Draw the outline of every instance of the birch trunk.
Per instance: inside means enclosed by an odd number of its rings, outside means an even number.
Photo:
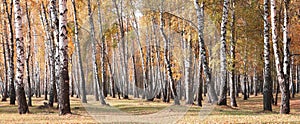
[[[202,96],[203,92],[203,79],[202,74],[203,76],[202,69],[203,71],[203,66],[201,62],[200,60],[198,65],[200,66],[198,67],[199,69],[198,81],[199,79],[198,83],[199,81],[198,92],[198,97],[197,102],[198,104],[196,105],[201,106],[202,106],[202,102],[203,98]]]
[[[115,85],[114,72],[111,64],[114,64],[112,63],[114,62],[111,63],[108,61],[109,69],[109,72],[110,76],[109,77],[111,82],[110,83],[110,93],[111,97],[115,98]],[[108,58],[107,58],[107,60],[110,60]],[[107,55],[107,52],[106,53]]]
[[[230,94],[231,106],[233,107],[237,107],[236,99],[235,94],[236,90],[235,89],[235,60],[236,62],[235,57],[236,59],[235,50],[236,45],[235,38],[235,0],[231,0],[231,5],[232,9],[231,18],[232,18],[231,22],[231,26],[230,41],[231,44],[230,49],[231,62],[230,60],[231,67],[230,70],[231,70],[230,79]]]
[[[48,69],[50,73],[50,91],[49,106],[52,107],[53,107],[54,100],[57,93],[56,90],[56,86],[54,78],[54,67],[53,69],[54,63],[54,54],[52,53],[53,51],[53,42],[54,38],[52,34],[51,33],[49,23],[46,14],[44,3],[43,2],[41,6],[42,12],[41,11],[42,16],[42,20],[44,27],[46,35],[45,50],[45,60],[47,64],[48,62]],[[47,78],[47,75],[44,75],[44,78]],[[45,83],[47,86],[47,81]],[[47,73],[46,71],[45,74]]]
[[[287,39],[285,40],[284,38],[284,68],[282,68],[282,64],[280,61],[279,51],[278,46],[278,42],[277,37],[278,39],[277,26],[276,5],[276,0],[271,0],[271,16],[272,34],[272,38],[274,54],[276,69],[278,82],[279,82],[281,93],[282,93],[281,98],[280,113],[283,114],[289,114],[290,110],[289,103],[289,94],[288,83],[286,79],[288,79],[288,74],[289,68],[288,70],[289,63],[288,56]],[[283,20],[287,21],[287,17],[285,14],[285,19]],[[288,5],[284,8],[287,9]],[[285,24],[287,24],[287,22],[283,25],[286,26]],[[287,4],[285,0],[285,5]],[[288,27],[284,27],[286,28]]]
[[[75,57],[78,57],[76,52],[74,55],[73,53],[74,59],[73,58],[74,62],[73,60],[74,66],[74,68],[73,69],[75,74],[73,74],[74,84],[74,90],[76,91],[74,91],[76,94],[76,98],[80,98],[80,87],[81,89],[80,85],[79,81],[80,83],[79,79],[80,81],[79,77],[80,78],[78,70],[79,69],[78,66],[78,60],[77,62],[78,58]]]
[[[296,65],[296,72],[295,77],[296,75],[295,79],[296,77],[295,82],[296,84],[295,88],[295,92],[298,93],[299,93],[299,67],[300,66]]]
[[[33,48],[34,50],[33,55],[34,53],[33,57],[35,58],[34,67],[34,69],[32,65],[32,71],[34,91],[39,91],[40,93],[40,89],[36,87],[38,83],[39,84],[40,83],[40,79],[39,64],[37,60],[37,56],[38,50],[36,43],[37,39],[37,35],[35,27],[33,25]],[[44,90],[45,100],[48,100],[48,92],[46,87]],[[35,93],[36,95],[38,94],[36,93]],[[33,59],[31,60],[33,61]],[[33,62],[31,63],[33,64]]]
[[[194,0],[194,3],[197,14],[198,28],[198,37],[200,49],[200,53],[201,59],[203,66],[203,70],[205,75],[207,86],[208,91],[209,101],[213,103],[217,102],[218,98],[217,99],[217,95],[215,91],[213,82],[211,80],[211,71],[209,67],[209,65],[207,61],[206,51],[205,49],[204,36],[203,32],[204,26],[204,3],[199,4],[198,0]]]
[[[172,72],[170,59],[169,54],[169,41],[164,31],[164,23],[165,23],[163,19],[163,3],[164,1],[160,2],[162,3],[161,5],[160,12],[160,31],[163,38],[164,44],[164,56],[167,72],[168,78],[170,82],[170,86],[172,94],[173,94],[174,100],[174,104],[176,105],[180,105],[180,103],[177,93],[175,83]]]
[[[68,49],[67,28],[67,4],[66,6],[67,0],[59,0],[59,44],[59,58],[60,62],[59,63],[60,67],[59,72],[59,88],[60,88],[58,101],[59,105],[59,111],[60,115],[70,114],[71,112],[70,106],[69,89],[69,84],[68,65]]]
[[[146,67],[146,71],[148,82],[146,86],[147,91],[146,92],[146,97],[147,101],[153,101],[154,96],[153,95],[153,86],[152,73],[151,58],[151,49],[150,45],[151,39],[148,39],[152,37],[151,36],[147,36],[146,41],[146,65],[145,63]],[[146,34],[149,35],[150,33],[150,35],[152,34],[148,31],[148,27],[146,30]]]
[[[248,94],[247,85],[247,79],[248,81],[247,77],[247,73],[245,72],[244,71],[243,80],[243,100],[247,100],[248,99],[247,92]]]
[[[28,36],[27,41],[28,39],[27,44],[27,49],[26,53],[27,53],[25,58],[26,60],[25,59],[26,69],[27,80],[28,88],[28,106],[32,106],[31,93],[32,89],[31,91],[31,87],[30,72],[29,61],[31,54],[31,21],[29,15],[30,14],[28,8],[27,0],[26,0],[25,4],[26,8],[26,15],[28,26],[27,24],[28,30],[28,34],[27,34]]]
[[[237,97],[239,97],[239,86],[240,82],[239,78],[240,80],[239,75],[236,75],[235,78],[236,85],[235,86],[235,92],[236,90],[235,95]]]
[[[54,101],[56,101],[58,92],[57,89],[59,90],[58,80],[59,80],[57,71],[58,73],[59,69],[58,71],[59,66],[58,63],[59,60],[58,55],[59,55],[58,50],[59,39],[58,32],[59,34],[58,25],[57,8],[56,6],[57,2],[56,0],[50,0],[49,6],[50,10],[50,27],[48,27],[52,30],[48,33],[51,33],[49,34],[51,38],[49,44],[49,60],[50,84],[50,96],[52,95],[52,91],[53,93]],[[49,100],[52,99],[51,96]]]
[[[294,75],[294,71],[293,73],[294,69],[294,58],[292,55],[290,69],[289,80],[290,84],[289,82],[291,93],[291,97],[294,98],[295,98],[295,90]]]
[[[80,49],[80,45],[78,35],[78,28],[77,13],[76,4],[75,0],[72,0],[73,9],[74,13],[74,17],[75,33],[75,45],[77,57],[77,61],[78,67],[77,67],[79,75],[78,80],[79,78],[80,88],[82,93],[81,94],[81,102],[83,103],[87,103],[86,94],[85,86],[85,82],[84,78],[85,79],[83,71],[82,62],[81,54]]]
[[[102,84],[101,86],[103,91],[102,91],[105,97],[107,96],[106,83],[107,85],[106,74],[107,76],[105,66],[106,59],[105,61],[106,56],[105,53],[106,49],[105,40],[105,36],[103,34],[102,18],[101,9],[100,0],[97,0],[98,10],[98,24],[100,29],[99,32],[100,46],[101,50],[100,54],[101,53],[100,61],[101,69],[101,84]]]
[[[192,49],[191,40],[189,39],[186,41],[184,41],[188,43],[186,43],[185,54],[185,82],[186,98],[186,104],[193,104],[194,99],[193,96],[194,96],[193,91],[193,83],[191,77],[192,79],[192,72],[191,74],[192,68]]]
[[[284,84],[287,90],[283,93],[287,93],[286,94],[284,94],[282,93],[281,103],[281,107],[280,112],[282,113],[289,114],[290,110],[290,97],[289,84],[290,76],[292,77],[292,73],[290,74],[290,68],[292,71],[293,61],[289,60],[291,59],[290,50],[290,45],[291,39],[289,36],[289,8],[290,0],[284,0],[284,16],[283,33],[283,51],[284,55],[283,66],[283,71],[285,80],[285,84]],[[286,97],[284,97],[284,95],[288,96]]]
[[[135,12],[133,10],[134,25],[134,30],[137,36],[137,42],[138,44],[140,57],[142,66],[142,73],[143,77],[142,86],[139,88],[143,88],[148,81],[146,77],[146,72],[144,60],[143,47],[142,49],[140,38],[139,26],[136,18]],[[144,89],[144,95],[146,91]]]
[[[48,62],[49,64],[48,59],[47,50],[46,48],[44,53],[45,55],[44,59],[45,59],[44,63],[45,61],[44,68],[44,73],[42,87],[45,89],[43,90],[45,94],[48,94],[49,91],[48,90],[48,76],[47,76],[49,71],[48,71],[49,69]],[[41,83],[38,77],[39,77],[39,69],[37,69],[36,74],[37,83],[36,84],[36,93],[35,93],[37,98],[39,97],[40,93],[39,91]],[[49,103],[47,103],[51,106],[49,107],[53,107],[54,99],[51,104],[50,100],[52,96],[53,97],[54,97],[54,95],[50,95],[54,93],[49,92],[51,93],[49,93],[50,97],[49,99]],[[45,100],[46,98],[47,97],[49,96],[45,96]],[[50,88],[50,90],[51,92],[51,90]],[[51,88],[51,85],[50,87]]]
[[[258,83],[258,81],[257,72],[255,68],[254,72],[253,81],[253,92],[256,97],[258,93],[257,89]]]
[[[90,30],[91,34],[90,32],[91,36],[92,48],[93,53],[92,51],[92,58],[93,72],[93,76],[95,80],[95,86],[98,90],[99,87],[99,95],[100,101],[102,105],[106,105],[106,103],[104,99],[102,88],[99,82],[99,78],[97,65],[96,58],[96,54],[95,37],[95,32],[93,18],[92,13],[90,0],[88,0],[88,10],[89,20],[91,31]]]
[[[160,53],[161,48],[160,45],[160,40],[159,40],[156,32],[157,28],[157,24],[155,23],[153,19],[152,20],[152,28],[155,39],[154,45],[155,47],[155,51],[157,52],[155,52],[157,64],[156,67],[156,72],[157,76],[156,80],[157,84],[156,82],[156,87],[160,87],[159,88],[157,92],[158,92],[157,98],[159,98],[160,99],[162,94],[164,94],[163,91],[163,83],[161,71],[161,66],[160,62],[161,60],[160,55],[161,51]],[[180,91],[181,87],[179,87],[179,92],[180,92],[182,91]],[[181,98],[179,93],[179,99]],[[177,84],[181,85],[181,83],[179,83]],[[155,94],[157,94],[156,92]]]
[[[250,98],[250,94],[252,93],[252,78],[253,80],[252,76],[248,76],[247,80],[248,78],[247,89],[247,97]]]
[[[218,101],[218,105],[227,105],[226,99],[227,95],[227,74],[226,69],[227,65],[226,54],[226,27],[228,20],[228,8],[229,0],[224,0],[223,7],[223,11],[221,27],[221,40],[220,57],[220,62],[221,60],[220,69],[221,84],[220,91],[221,89],[220,96]]]
[[[5,19],[3,19],[2,22],[2,26],[3,30],[2,28],[3,33],[2,40],[2,47],[4,58],[3,57],[5,73],[4,79],[5,81],[5,85],[2,97],[2,100],[0,101],[7,101],[8,95],[8,90],[9,74],[9,70],[8,72],[9,67],[7,66],[9,66],[10,58],[9,53],[10,55],[9,51],[8,46],[9,48],[8,43],[7,28],[7,24]],[[5,12],[4,7],[1,7],[1,11],[3,15],[5,15]],[[5,18],[4,16],[2,17]]]
[[[138,85],[137,72],[136,63],[135,54],[134,49],[135,51],[135,43],[133,42],[131,43],[132,47],[131,49],[132,49],[131,53],[132,51],[131,55],[132,53],[131,57],[132,55],[133,70],[134,71],[133,76],[134,80],[133,89],[133,94],[134,98],[138,98],[138,92],[137,83]]]
[[[114,74],[115,76],[114,72],[114,68],[111,66],[114,66],[114,50],[111,51],[113,52],[112,55],[113,60],[111,64],[109,61],[108,55],[107,57],[106,55],[108,62],[107,62],[109,66],[109,71],[110,77],[109,77],[111,82],[110,83],[110,94],[114,99],[115,97],[115,83]],[[106,52],[107,55],[107,48],[105,52]]]
[[[8,75],[9,79],[10,89],[9,88],[10,95],[9,93],[10,99],[10,105],[15,105],[16,95],[14,81],[15,74],[14,71],[14,42],[13,35],[12,12],[12,8],[13,0],[11,0],[11,6],[10,10],[11,10],[9,13],[7,2],[6,0],[3,0],[3,5],[6,13],[7,21],[8,19],[9,34],[9,48],[8,46],[9,51],[8,58],[10,58],[9,61],[9,66],[8,70],[9,76]]]
[[[24,114],[29,112],[28,106],[26,102],[25,92],[24,87],[23,81],[24,67],[24,59],[25,61],[24,54],[24,44],[22,30],[22,16],[21,12],[20,1],[18,0],[14,0],[14,15],[15,25],[16,37],[17,63],[16,81],[17,87],[17,94],[18,110],[19,114]]]
[[[60,34],[59,27],[59,17],[56,17],[61,13],[57,14],[57,11],[58,13],[56,5],[57,1],[55,0],[51,0],[50,3],[50,19],[51,31],[53,39],[52,38],[53,42],[51,45],[53,45],[52,51],[53,55],[53,59],[51,68],[52,72],[56,72],[51,74],[51,77],[53,77],[53,81],[54,80],[52,85],[53,89],[57,89],[53,91],[55,92],[53,93],[60,94],[61,90],[59,81],[60,75],[58,72],[60,72],[60,61],[59,44],[59,32]],[[57,94],[55,97],[54,95],[54,101],[57,100],[58,96]],[[60,0],[58,1],[61,2]]]
[[[119,42],[121,42],[122,54],[121,52],[123,61],[120,62],[123,64],[122,71],[123,69],[124,83],[123,93],[124,95],[124,99],[128,99],[128,84],[129,86],[128,79],[128,66],[126,60],[127,62],[127,53],[125,47],[126,49],[125,40],[125,31],[123,21],[124,21],[123,18],[123,9],[122,4],[123,6],[123,0],[121,0],[120,5],[121,5],[120,9],[118,6],[116,0],[113,0],[117,13],[118,20],[120,32],[121,41]]]

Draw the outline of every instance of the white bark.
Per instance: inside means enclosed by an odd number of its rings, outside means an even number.
[[[100,59],[101,71],[101,86],[105,97],[107,95],[106,84],[107,84],[106,75],[105,61],[106,55],[105,53],[106,49],[105,40],[105,36],[103,34],[102,20],[102,16],[101,9],[100,0],[97,0],[98,10],[98,24],[100,29],[99,32],[99,38],[101,51],[100,54],[101,52],[100,56],[101,55]]]
[[[197,13],[198,29],[198,37],[200,49],[200,53],[201,59],[203,66],[203,70],[206,78],[206,82],[208,87],[208,97],[210,102],[214,103],[218,101],[217,95],[215,91],[213,82],[211,80],[211,71],[209,67],[209,65],[207,61],[206,51],[205,49],[204,36],[203,32],[204,28],[204,3],[201,4],[201,7],[200,5],[198,1],[199,0],[194,0],[194,5]]]
[[[185,63],[185,74],[184,72],[185,78],[184,77],[185,81],[185,85],[186,97],[186,104],[193,104],[194,98],[193,90],[192,73],[191,73],[193,69],[191,68],[193,67],[192,64],[192,45],[191,40],[190,38],[185,41],[184,41],[186,45],[184,52],[185,51],[184,65]]]
[[[8,90],[9,92],[8,88],[9,76],[9,70],[8,72],[10,59],[9,53],[10,55],[9,51],[7,31],[7,24],[5,19],[3,19],[2,22],[2,28],[3,28],[2,32],[3,34],[2,39],[3,55],[4,67],[5,71],[4,69],[5,76],[4,77],[5,84],[3,93],[2,98],[1,102],[2,101],[6,101],[6,99],[8,96]],[[5,12],[4,7],[1,7],[1,12],[4,16]],[[3,15],[2,18],[5,18]]]
[[[277,24],[276,7],[276,0],[271,0],[271,18],[272,34],[272,38],[274,55],[276,68],[278,83],[279,81],[280,89],[282,94],[281,101],[280,113],[284,114],[288,114],[290,112],[289,107],[289,91],[286,78],[285,79],[284,71],[286,74],[288,70],[286,65],[284,69],[283,69],[281,65],[279,53],[278,46],[278,42],[277,38],[278,38],[277,28]],[[284,55],[286,56],[286,51],[284,51]]]
[[[60,115],[63,115],[71,113],[70,105],[69,90],[69,84],[68,65],[68,47],[67,28],[67,4],[66,6],[67,0],[59,0],[59,44],[59,63],[60,67],[59,72],[59,89],[60,87],[58,102],[59,100],[59,107]]]
[[[91,30],[90,32],[91,36],[92,50],[93,51],[92,55],[92,59],[93,73],[93,77],[96,85],[94,86],[97,87],[99,89],[99,93],[100,101],[102,105],[106,105],[106,102],[105,102],[102,90],[102,88],[99,82],[98,70],[96,60],[96,51],[95,36],[95,32],[93,18],[92,13],[90,0],[88,0],[88,9],[89,21]]]
[[[15,30],[17,54],[17,67],[16,76],[17,92],[18,110],[20,114],[24,114],[29,112],[28,107],[26,101],[25,93],[24,88],[23,80],[24,68],[24,59],[25,61],[24,52],[24,41],[22,29],[22,14],[19,0],[14,0],[14,10]]]
[[[163,13],[164,13],[163,9],[163,2],[165,1],[160,2],[162,3],[161,5],[160,12],[160,31],[164,41],[164,58],[166,66],[168,78],[170,83],[171,90],[174,97],[174,104],[176,105],[180,105],[180,103],[177,93],[174,79],[172,74],[171,65],[169,54],[169,41],[164,31],[164,23],[165,23],[163,19]]]
[[[81,92],[82,92],[81,94],[82,98],[81,99],[83,103],[87,103],[86,95],[85,84],[85,80],[83,70],[81,57],[80,46],[78,35],[78,29],[77,12],[75,0],[72,0],[73,9],[74,13],[74,17],[75,33],[75,45],[77,57],[76,57],[78,66],[77,69],[78,67],[79,78],[78,76]]]
[[[12,16],[9,12],[8,7],[6,0],[3,0],[3,4],[6,14],[7,19],[8,21],[9,33],[10,31],[9,36],[9,47],[8,45],[9,50],[8,55],[10,59],[9,64],[8,73],[9,73],[10,95],[10,104],[13,105],[15,104],[15,100],[16,98],[14,80],[15,76],[14,67],[14,41],[13,36],[14,38],[13,31]],[[11,0],[11,6],[13,1],[14,0]],[[12,5],[11,8],[12,10]]]
[[[224,0],[223,7],[223,11],[221,27],[221,43],[220,54],[220,58],[221,64],[220,62],[221,82],[221,91],[218,103],[220,105],[226,105],[227,87],[227,73],[226,69],[227,65],[226,54],[226,27],[228,20],[228,6],[229,0]]]
[[[270,58],[270,51],[269,34],[269,23],[268,19],[269,13],[269,0],[264,0],[264,75],[263,92],[263,102],[264,110],[267,110],[272,111],[272,79],[271,75]]]
[[[58,73],[56,73],[60,70],[58,70],[59,66],[58,64],[59,58],[57,57],[58,53],[58,44],[59,40],[58,33],[59,32],[58,27],[57,6],[56,8],[57,1],[55,0],[50,0],[49,6],[50,12],[50,24],[46,24],[47,28],[49,28],[47,32],[49,36],[50,40],[48,40],[48,48],[49,60],[50,84],[50,97],[49,101],[57,98],[55,98],[59,90],[56,90],[59,88],[58,81]],[[47,23],[48,23],[48,21],[45,13],[45,18],[44,22]],[[55,95],[52,95],[53,94]],[[52,103],[51,104],[52,106]]]
[[[231,69],[230,80],[230,94],[231,106],[233,107],[237,107],[236,99],[235,94],[235,92],[237,92],[235,89],[235,61],[236,57],[235,52],[236,45],[235,32],[235,22],[236,24],[235,19],[235,0],[231,0],[231,8],[232,6],[231,10],[232,10],[231,16],[232,20],[231,19],[231,23],[230,27],[231,25],[230,42],[230,52],[231,60],[230,62],[231,66],[230,71]]]

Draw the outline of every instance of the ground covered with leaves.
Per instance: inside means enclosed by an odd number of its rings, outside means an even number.
[[[0,102],[0,123],[100,123],[112,121],[113,123],[128,122],[140,123],[141,122],[151,122],[156,123],[158,122],[153,120],[159,120],[159,122],[186,123],[280,123],[284,122],[289,123],[300,123],[300,97],[299,95],[291,100],[291,114],[287,115],[279,115],[279,102],[277,106],[273,106],[273,112],[268,112],[262,111],[262,96],[250,97],[249,100],[242,100],[242,98],[237,98],[238,107],[234,108],[227,106],[216,106],[205,103],[202,108],[194,105],[190,106],[184,105],[175,107],[170,103],[164,103],[160,100],[156,100],[153,102],[148,102],[144,100],[136,99],[124,100],[120,100],[112,98],[107,98],[107,102],[110,106],[101,106],[99,102],[93,101],[88,101],[88,104],[82,104],[78,98],[71,98],[71,104],[72,114],[59,117],[57,108],[51,108],[45,107],[43,98],[33,98],[33,106],[29,108],[31,113],[23,115],[18,114],[16,105],[9,105],[9,100],[6,102]]]

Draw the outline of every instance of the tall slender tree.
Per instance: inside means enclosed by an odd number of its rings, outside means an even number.
[[[100,51],[101,55],[100,61],[101,69],[101,84],[103,85],[101,85],[103,92],[104,96],[107,96],[106,83],[107,85],[106,74],[107,76],[106,72],[105,63],[106,61],[105,60],[106,56],[105,51],[106,51],[105,38],[103,34],[102,17],[100,0],[97,0],[98,10],[98,24],[100,29],[99,32],[99,36],[101,52]]]
[[[27,24],[28,29],[27,34],[28,38],[27,36],[27,48],[25,60],[26,68],[27,81],[28,87],[28,106],[32,106],[31,93],[31,89],[30,68],[29,64],[30,60],[29,62],[31,55],[31,21],[29,16],[30,16],[28,5],[28,4],[27,0],[25,1],[26,13],[27,22],[28,26]]]
[[[48,67],[46,63],[46,69],[44,70],[50,70],[50,78],[52,77],[51,74],[52,68],[51,68],[54,63],[52,62],[54,61],[52,51],[53,50],[52,48],[53,38],[51,32],[51,31],[48,20],[46,14],[44,3],[41,3],[41,14],[43,26],[45,30],[46,35],[45,50],[45,62],[49,64],[49,66]],[[54,100],[57,94],[56,91],[56,85],[54,80],[50,82],[49,106],[52,107],[53,107]],[[44,77],[46,80],[47,76],[47,72],[46,71]],[[50,60],[48,59],[49,57],[50,59]],[[44,82],[47,83],[47,81]]]
[[[289,94],[288,81],[286,80],[285,73],[288,74],[287,71],[290,69],[286,69],[289,67],[285,65],[284,67],[286,67],[283,70],[282,65],[280,58],[278,44],[277,19],[276,4],[276,0],[271,0],[271,19],[272,35],[273,49],[274,53],[275,63],[277,75],[277,81],[279,82],[281,93],[281,98],[280,113],[284,114],[288,114],[290,111],[289,100],[290,98]],[[285,53],[288,51],[284,51],[284,56],[286,57],[287,54]],[[285,64],[289,64],[288,62],[286,63],[285,61]],[[289,50],[287,49],[286,49],[284,50]],[[285,41],[284,43],[286,43]]]
[[[214,84],[211,79],[211,71],[209,67],[209,63],[207,61],[207,53],[205,49],[204,36],[204,32],[203,34],[204,28],[204,4],[203,0],[200,4],[198,0],[194,0],[194,4],[196,11],[197,15],[197,19],[198,25],[197,24],[198,32],[198,39],[200,51],[200,55],[203,66],[203,69],[205,76],[208,89],[208,93],[209,101],[213,103],[217,102],[218,98],[214,88]]]
[[[290,95],[289,86],[290,74],[292,75],[290,72],[291,65],[290,50],[290,41],[291,39],[289,37],[289,8],[290,0],[284,0],[284,14],[283,31],[283,52],[284,56],[283,63],[283,67],[284,81],[281,87],[282,88],[281,91],[282,92],[281,103],[280,113],[283,114],[289,114],[290,110]]]
[[[54,73],[60,71],[58,70],[59,66],[58,63],[59,55],[58,50],[59,34],[58,24],[57,9],[57,1],[55,0],[50,0],[49,7],[50,18],[49,21],[49,29],[48,33],[50,40],[48,40],[48,50],[49,62],[48,60],[49,66],[49,70],[48,68],[50,75],[49,74],[50,80],[50,95],[49,102],[50,106],[53,106],[53,102],[56,102],[57,100],[57,95],[59,90],[58,79],[58,73]],[[48,19],[46,19],[47,22],[48,24]]]
[[[100,102],[102,105],[106,105],[106,103],[104,99],[102,88],[99,82],[98,68],[96,60],[96,50],[95,37],[95,33],[93,17],[92,13],[91,2],[92,1],[88,0],[88,11],[90,27],[91,28],[90,33],[91,36],[90,37],[92,45],[92,59],[93,73],[94,83],[95,85],[93,86],[97,87],[98,90],[99,88],[99,94]],[[96,90],[95,92],[97,92]]]
[[[183,42],[186,42],[185,55],[184,63],[185,71],[184,76],[185,74],[185,86],[186,90],[185,88],[186,94],[186,104],[193,104],[194,98],[193,89],[192,72],[192,66],[193,68],[192,61],[193,61],[192,58],[193,58],[192,53],[192,45],[191,40],[190,38]]]
[[[270,58],[270,53],[269,28],[269,19],[268,21],[269,13],[269,0],[264,0],[264,75],[263,92],[263,109],[265,110],[272,111],[272,80],[271,75]]]
[[[133,26],[135,33],[137,37],[137,41],[139,49],[139,54],[141,59],[142,71],[143,79],[142,84],[143,86],[141,87],[144,87],[148,82],[146,75],[146,70],[144,61],[143,57],[144,59],[143,49],[141,43],[140,36],[139,27],[136,16],[135,11],[136,10],[132,10],[133,18],[133,25],[135,26]],[[131,4],[132,8],[133,7],[133,3],[132,0],[130,0]],[[147,91],[144,91],[144,95],[145,93]]]
[[[227,95],[227,73],[226,68],[227,68],[226,51],[226,27],[228,20],[228,14],[229,8],[228,3],[229,5],[229,0],[224,0],[223,7],[222,21],[221,26],[221,42],[220,55],[221,67],[220,65],[221,79],[221,89],[220,96],[218,101],[218,105],[227,105],[226,99]]]
[[[3,56],[4,66],[4,70],[5,68],[4,73],[5,73],[4,78],[5,83],[4,90],[2,96],[2,100],[0,101],[7,101],[8,95],[8,89],[9,73],[8,68],[10,60],[9,53],[8,44],[7,27],[7,23],[4,16],[2,16],[3,20],[2,18],[2,33],[3,31],[2,40]],[[2,15],[5,15],[4,5],[3,7],[2,5],[1,10]]]
[[[68,47],[67,28],[67,0],[59,0],[59,44],[59,56],[60,60],[59,65],[60,63],[59,76],[59,87],[60,89],[58,101],[59,101],[59,109],[60,115],[63,115],[71,113],[70,105],[69,90],[69,83],[68,64]]]
[[[22,15],[21,11],[20,0],[14,0],[14,17],[15,23],[16,39],[17,57],[17,65],[16,80],[17,94],[18,110],[19,114],[24,114],[29,112],[28,106],[26,100],[24,86],[23,82],[24,72],[24,59],[25,61],[24,54],[24,41],[22,29]]]
[[[15,74],[14,69],[14,40],[12,19],[12,12],[13,0],[11,0],[10,6],[11,4],[10,11],[9,10],[8,5],[6,0],[3,0],[3,4],[6,14],[7,19],[8,21],[9,37],[9,50],[8,57],[10,58],[9,61],[9,68],[8,68],[10,89],[9,88],[10,95],[9,93],[10,99],[10,103],[11,105],[15,105],[16,95],[14,81]]]
[[[167,37],[167,36],[164,31],[164,25],[165,23],[163,19],[163,12],[164,14],[163,6],[164,0],[161,1],[160,14],[160,31],[164,41],[164,58],[166,66],[168,78],[169,79],[171,91],[174,98],[174,104],[176,105],[180,105],[180,101],[177,94],[175,83],[173,76],[171,65],[169,53],[169,42],[170,42],[168,38]]]
[[[235,50],[236,45],[235,36],[235,19],[236,21],[235,16],[235,0],[231,0],[231,21],[230,28],[231,26],[230,39],[230,54],[231,58],[230,63],[231,64],[230,71],[231,71],[230,78],[230,94],[231,106],[233,107],[237,107],[237,105],[235,95],[235,82],[236,84],[235,79],[235,63],[236,59]]]
[[[127,54],[126,45],[125,36],[125,32],[123,12],[123,4],[124,0],[120,0],[119,4],[118,5],[117,0],[112,0],[116,10],[118,19],[118,24],[120,32],[120,40],[121,46],[120,46],[122,50],[121,55],[122,55],[120,59],[121,59],[122,68],[123,76],[124,76],[123,80],[124,84],[123,91],[124,99],[128,99],[129,98],[128,95],[129,91],[128,86],[129,86],[128,75]]]
[[[85,79],[83,71],[82,62],[81,54],[80,49],[80,45],[78,35],[78,24],[77,13],[76,4],[75,0],[72,0],[73,9],[74,13],[74,18],[75,34],[75,45],[77,57],[76,56],[77,60],[77,64],[79,65],[77,65],[79,76],[78,80],[79,78],[80,88],[82,93],[81,94],[81,100],[83,103],[87,103],[86,94],[85,83]]]

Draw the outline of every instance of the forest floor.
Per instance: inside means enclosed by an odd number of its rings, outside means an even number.
[[[300,97],[299,95],[291,100],[291,114],[285,115],[280,115],[279,113],[280,101],[277,106],[273,106],[273,112],[266,112],[262,111],[262,96],[260,95],[256,97],[252,96],[247,100],[242,100],[242,97],[237,98],[238,107],[234,108],[227,106],[218,106],[205,103],[202,108],[195,105],[190,106],[186,105],[178,106],[174,106],[170,103],[164,103],[159,100],[154,100],[154,102],[149,102],[140,99],[122,100],[107,98],[107,102],[111,106],[101,106],[99,102],[88,101],[88,104],[82,104],[78,98],[71,98],[71,106],[72,114],[61,116],[58,115],[58,110],[54,108],[44,108],[43,105],[45,101],[41,98],[33,98],[33,106],[29,108],[31,113],[23,115],[18,114],[16,105],[9,105],[9,101],[5,102],[0,102],[0,123],[6,124],[11,123],[112,123],[123,123],[121,122],[133,123],[149,122],[156,123],[229,123],[300,123]],[[92,99],[90,95],[88,100]]]

